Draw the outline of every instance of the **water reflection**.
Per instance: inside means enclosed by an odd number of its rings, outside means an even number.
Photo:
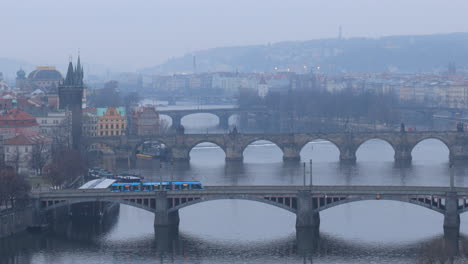
[[[159,263],[276,263],[407,263],[464,263],[468,256],[468,244],[465,236],[455,237],[448,235],[438,235],[411,243],[399,244],[376,244],[372,245],[344,239],[325,233],[316,233],[304,238],[296,238],[293,234],[269,240],[254,243],[238,242],[222,242],[182,232],[169,238],[164,246],[156,237],[144,237],[127,241],[102,240],[106,233],[99,233],[84,240],[78,233],[93,234],[94,227],[79,226],[81,228],[73,228],[71,232],[60,229],[52,231],[46,234],[25,234],[2,240],[0,245],[1,263],[142,263],[154,262]]]

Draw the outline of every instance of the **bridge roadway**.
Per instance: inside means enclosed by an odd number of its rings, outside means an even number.
[[[320,222],[319,212],[342,204],[367,200],[390,200],[414,204],[434,211],[444,215],[444,229],[459,230],[460,222],[460,214],[468,211],[468,187],[462,187],[453,188],[445,187],[395,186],[245,186],[206,186],[204,190],[183,191],[119,192],[112,192],[108,190],[66,190],[35,193],[31,196],[36,202],[37,211],[43,213],[52,212],[58,208],[84,202],[113,202],[125,204],[146,210],[155,214],[154,226],[156,231],[177,229],[179,222],[179,209],[199,203],[214,200],[232,199],[249,200],[272,205],[296,214],[296,229],[318,229]]]
[[[447,145],[450,160],[454,162],[468,162],[468,133],[461,131],[417,131],[390,132],[358,132],[312,133],[266,134],[246,134],[233,132],[226,134],[172,134],[149,137],[135,136],[109,137],[98,137],[86,138],[85,141],[90,149],[93,144],[101,144],[115,150],[123,149],[128,157],[134,157],[139,147],[146,141],[157,141],[165,144],[170,151],[170,158],[175,161],[190,161],[190,152],[196,145],[206,142],[215,144],[221,148],[225,154],[226,161],[242,161],[244,150],[252,143],[259,140],[266,140],[272,142],[282,150],[284,161],[299,161],[301,151],[306,144],[315,140],[324,140],[333,143],[339,151],[340,161],[352,163],[356,161],[356,152],[362,144],[371,139],[379,139],[385,141],[393,148],[395,162],[402,163],[409,163],[412,159],[412,150],[420,142],[427,139],[436,139]]]

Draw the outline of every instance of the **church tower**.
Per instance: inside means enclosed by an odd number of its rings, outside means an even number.
[[[74,150],[80,150],[81,146],[82,124],[82,104],[84,85],[83,81],[84,73],[81,65],[80,58],[78,55],[78,60],[75,69],[71,60],[70,60],[65,80],[60,84],[58,89],[59,97],[59,109],[69,109],[72,113],[72,146]]]

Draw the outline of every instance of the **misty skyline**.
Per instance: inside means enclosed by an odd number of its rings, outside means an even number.
[[[4,39],[0,53],[0,57],[21,59],[36,65],[56,65],[60,67],[67,62],[69,55],[76,56],[79,49],[87,64],[104,65],[112,70],[131,71],[160,64],[171,57],[176,57],[195,51],[218,47],[274,43],[284,41],[306,40],[337,37],[339,25],[343,27],[343,37],[378,37],[392,35],[468,32],[467,1],[457,0],[446,2],[434,0],[416,0],[412,1],[396,0],[315,1],[305,0],[288,1],[264,0],[250,1],[246,0],[228,1],[205,0],[191,1],[142,1],[104,0],[96,1],[86,0],[71,2],[49,0],[35,1],[19,0],[2,3],[3,14],[0,18]]]

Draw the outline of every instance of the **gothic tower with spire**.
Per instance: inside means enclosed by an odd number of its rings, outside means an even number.
[[[67,109],[71,111],[72,115],[72,146],[74,150],[80,150],[81,146],[82,124],[82,103],[84,86],[83,81],[84,73],[81,65],[80,58],[78,55],[78,60],[75,69],[71,60],[70,60],[65,80],[60,84],[58,89],[59,97],[59,109]]]

